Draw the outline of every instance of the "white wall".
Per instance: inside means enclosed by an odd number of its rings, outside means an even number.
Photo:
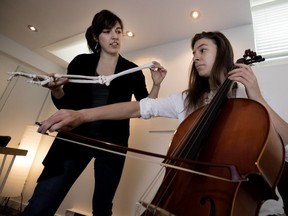
[[[11,81],[7,81],[9,72],[19,71],[40,74],[47,73],[53,71],[57,73],[64,73],[65,69],[43,58],[2,35],[0,35],[0,117],[0,135],[8,135],[12,137],[11,141],[9,143],[7,147],[18,148],[20,142],[26,126],[29,125],[34,125],[35,122],[46,118],[56,111],[56,110],[52,103],[48,89],[43,88],[36,85],[28,84],[25,78],[17,77],[13,78]],[[41,163],[52,142],[51,138],[48,137],[44,137],[41,142],[33,165],[32,166],[23,192],[26,202],[35,186],[36,179],[43,168]],[[18,203],[14,206],[18,209],[20,206],[18,201],[20,201],[20,197],[15,199]],[[11,160],[11,156],[7,158],[8,162]],[[18,185],[15,181],[15,187]]]
[[[168,74],[162,85],[160,97],[166,96],[176,92],[186,89],[187,85],[188,72],[192,56],[190,45],[191,38],[167,44],[160,46],[131,53],[126,53],[124,56],[140,65],[145,64],[153,60],[158,61],[168,69]],[[135,211],[135,204],[140,198],[142,194],[159,169],[159,165],[131,158],[127,158],[122,178],[114,200],[114,215],[121,216],[133,215]],[[131,135],[129,143],[130,147],[142,149],[149,151],[165,154],[173,136],[172,131],[176,129],[178,124],[177,120],[157,118],[159,119],[145,120],[135,119],[131,120]],[[288,61],[277,64],[272,64],[262,63],[254,67],[260,85],[265,94],[273,99],[275,108],[284,119],[288,122],[288,113],[287,115],[288,102],[285,93],[288,89],[284,82],[288,79],[287,69]],[[63,202],[58,212],[59,215],[64,215],[65,209],[70,208],[76,208],[87,212],[91,212],[91,205],[93,182],[93,167],[91,162],[88,167],[77,181]],[[227,30],[223,32],[231,41],[235,51],[235,59],[241,58],[245,50],[249,48],[254,49],[253,29],[251,25]],[[32,168],[33,174],[27,179],[27,183],[24,192],[24,203],[26,203],[32,192],[36,177],[42,168],[37,168],[41,161],[47,148],[37,155],[38,156]],[[39,119],[43,118],[53,111],[53,105],[49,102],[43,107],[47,108]],[[150,71],[146,70],[144,71],[148,84],[149,89],[151,86]],[[159,159],[155,159],[147,157],[151,161],[162,161]]]

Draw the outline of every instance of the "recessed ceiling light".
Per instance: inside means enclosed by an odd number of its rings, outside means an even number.
[[[32,25],[29,25],[27,26],[31,31],[36,32],[37,32],[37,28],[36,27]]]
[[[126,34],[125,35],[129,37],[134,37],[136,35],[134,33],[130,31],[126,31]]]
[[[191,11],[190,15],[192,19],[198,19],[200,16],[200,12],[196,10],[192,10],[194,11]]]

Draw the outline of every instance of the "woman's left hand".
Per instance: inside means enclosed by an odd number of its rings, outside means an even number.
[[[155,86],[159,86],[165,77],[167,73],[167,70],[159,63],[155,61],[153,61],[153,66],[151,67],[150,68],[152,78],[153,82],[154,87]]]
[[[236,81],[242,83],[245,87],[246,93],[249,99],[250,99],[261,102],[263,99],[258,83],[257,79],[252,69],[249,65],[243,64],[238,64],[238,63],[234,65],[237,67],[228,73],[228,78],[231,80]]]

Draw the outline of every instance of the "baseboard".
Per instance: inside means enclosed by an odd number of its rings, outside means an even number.
[[[22,210],[26,207],[27,203],[26,204],[22,203],[17,200],[13,198],[9,198],[9,201],[7,202],[7,206],[10,208],[17,210],[21,210],[22,208]]]
[[[8,204],[7,202],[7,206],[13,209],[17,210],[21,209],[23,210],[28,204],[29,203],[24,203],[18,202],[20,201],[12,198],[10,198]],[[56,214],[54,215],[57,216],[62,216],[64,215]]]
[[[90,213],[85,212],[74,208],[70,209],[67,209],[65,213],[65,216],[92,216],[92,214]]]

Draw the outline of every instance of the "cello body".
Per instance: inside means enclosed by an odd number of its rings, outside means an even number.
[[[227,99],[222,105],[213,122],[213,127],[206,131],[201,142],[201,150],[197,153],[197,157],[193,156],[189,157],[189,148],[182,149],[179,154],[179,146],[190,146],[191,128],[194,130],[206,106],[202,107],[191,114],[179,125],[172,140],[168,153],[168,155],[215,164],[232,164],[237,167],[240,175],[246,181],[225,181],[204,176],[167,168],[163,181],[152,201],[151,205],[170,213],[166,214],[156,213],[150,210],[146,210],[142,215],[160,215],[195,216],[257,216],[260,208],[263,202],[268,199],[277,199],[275,189],[281,175],[284,164],[284,145],[272,125],[267,110],[259,103],[246,99]],[[211,166],[206,166],[181,162],[175,162],[177,166],[188,168],[196,171],[229,179],[231,178],[231,172],[223,167]],[[194,140],[197,136],[192,136]]]

